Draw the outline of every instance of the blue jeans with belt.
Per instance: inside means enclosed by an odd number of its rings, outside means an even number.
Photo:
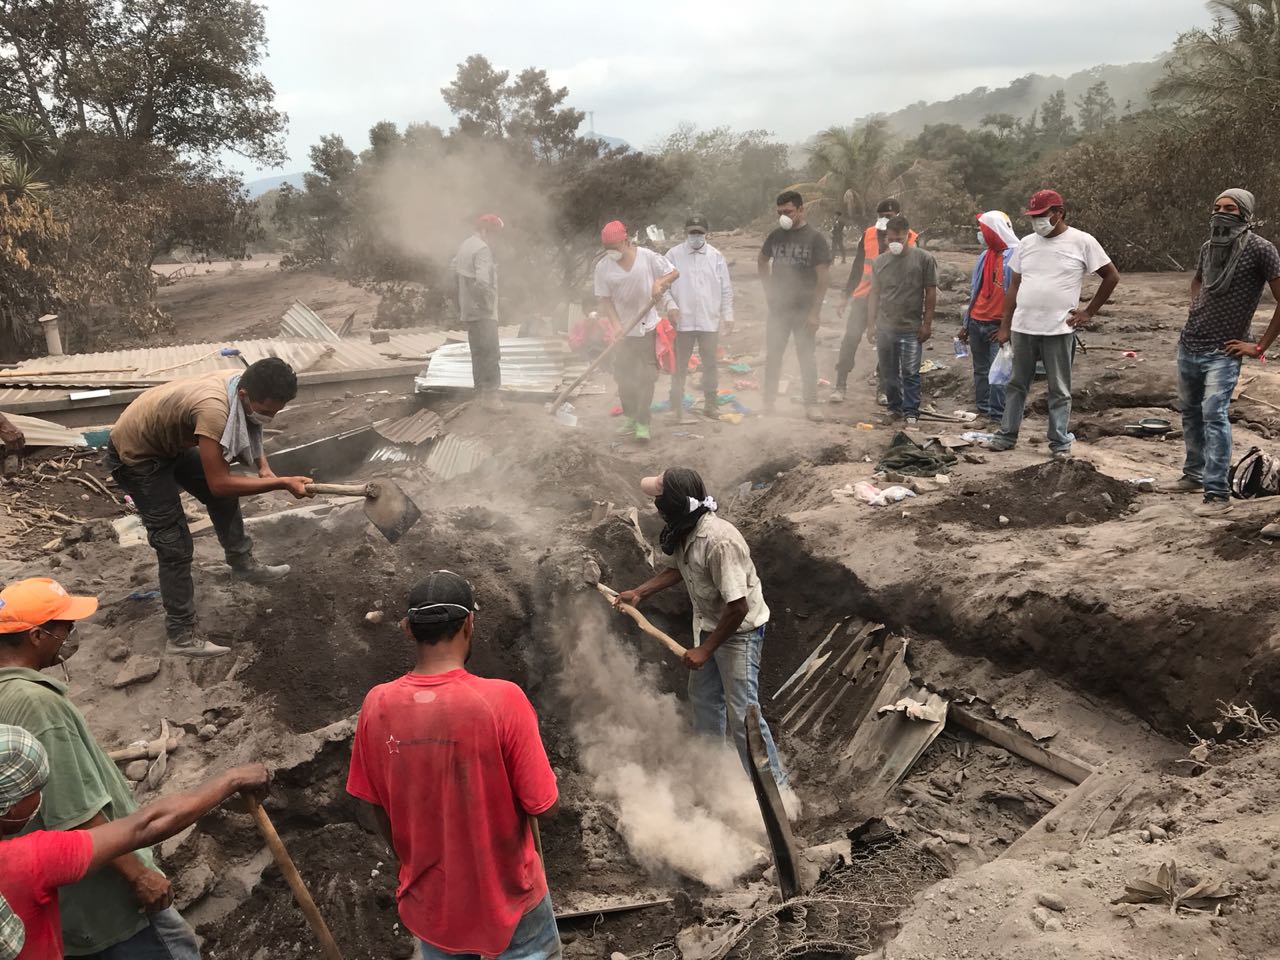
[[[1239,377],[1242,361],[1219,350],[1203,354],[1191,353],[1179,344],[1177,356],[1183,432],[1186,454],[1183,472],[1185,477],[1201,484],[1206,498],[1227,499],[1231,495],[1228,478],[1231,458],[1232,432],[1228,416],[1231,397]]]
[[[497,960],[561,960],[562,949],[549,892],[541,902],[522,917],[507,948],[497,956]],[[456,954],[443,951],[419,939],[419,949],[422,960],[480,960],[480,954]]]
[[[693,712],[694,729],[698,733],[723,739],[728,725],[742,764],[749,771],[751,766],[747,746],[745,719],[747,708],[754,704],[759,709],[758,689],[760,660],[765,629],[763,625],[753,630],[731,636],[714,651],[711,658],[701,669],[690,672],[688,684],[689,697]],[[765,744],[772,773],[779,786],[787,784],[787,777],[781,766],[771,732],[760,711],[760,732]]]

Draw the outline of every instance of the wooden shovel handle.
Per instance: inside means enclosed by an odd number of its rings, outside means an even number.
[[[342,495],[366,497],[370,495],[369,484],[343,484],[321,483],[308,483],[305,488],[308,493],[327,495]]]
[[[653,625],[636,607],[625,603],[616,603],[613,607],[634,621],[642,631],[661,641],[672,653],[681,658],[689,651],[667,634]],[[603,584],[597,582],[596,587],[603,595],[612,600],[618,596],[617,592]]]
[[[289,886],[295,899],[320,943],[322,952],[327,960],[342,960],[342,955],[315,903],[266,812],[256,798],[248,797],[249,809],[277,865]]]
[[[590,376],[594,371],[625,339],[631,330],[645,319],[648,315],[662,300],[662,295],[652,298],[639,314],[621,330],[619,336],[600,353],[588,366],[579,377],[561,391],[551,404],[550,411],[554,415],[572,392]]]

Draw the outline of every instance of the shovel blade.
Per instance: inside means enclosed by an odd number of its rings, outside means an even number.
[[[364,508],[365,515],[390,543],[395,544],[420,518],[421,512],[414,502],[395,484],[387,480],[374,480],[369,483]]]

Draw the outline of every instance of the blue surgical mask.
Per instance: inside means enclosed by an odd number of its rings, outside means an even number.
[[[696,250],[700,249],[705,245],[706,239],[704,234],[693,233],[688,235],[687,240],[691,249]]]

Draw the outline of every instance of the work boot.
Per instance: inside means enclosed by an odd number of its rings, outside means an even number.
[[[624,417],[622,426],[618,428],[617,433],[620,436],[634,436],[637,428],[637,423],[632,417]]]
[[[261,563],[250,557],[247,561],[231,564],[232,579],[255,584],[263,584],[272,582],[283,578],[289,574],[291,568],[289,564],[269,565]]]
[[[650,428],[648,424],[636,423],[634,430],[634,435],[636,440],[646,443],[651,440]]]
[[[1280,519],[1279,519],[1268,524],[1261,529],[1260,536],[1269,540],[1280,540]]]
[[[905,418],[905,423],[908,428],[914,428],[918,427],[919,421],[919,416],[909,414]]]
[[[1193,510],[1195,515],[1202,518],[1217,518],[1225,516],[1233,511],[1233,505],[1228,498],[1206,497],[1202,505]]]
[[[1182,475],[1177,481],[1158,483],[1155,487],[1155,492],[1166,493],[1192,493],[1201,492],[1202,488],[1202,483]]]
[[[165,650],[166,654],[199,659],[207,659],[221,656],[230,652],[230,648],[214,643],[193,629],[183,633],[170,636],[167,641]]]
[[[805,415],[807,419],[813,422],[825,422],[826,418],[825,414],[817,405],[807,405],[805,408]]]
[[[1065,462],[1073,459],[1070,451],[1057,451],[1052,454],[1051,459],[1056,462]]]

